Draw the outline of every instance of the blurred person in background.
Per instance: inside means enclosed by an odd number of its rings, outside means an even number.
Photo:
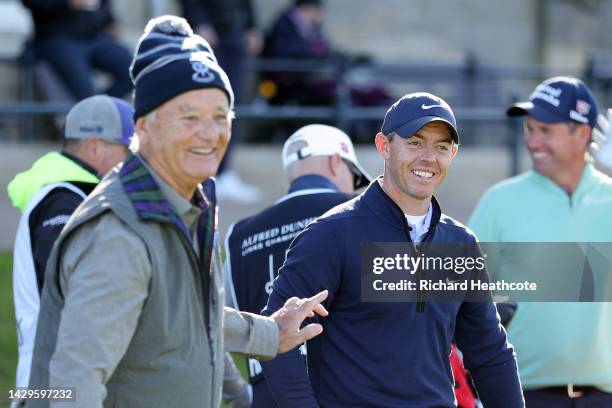
[[[514,104],[507,111],[508,116],[524,116],[524,140],[533,162],[533,170],[496,184],[483,194],[468,223],[482,242],[525,242],[534,243],[567,242],[582,243],[595,242],[612,243],[612,180],[595,169],[587,153],[598,118],[597,101],[588,87],[578,78],[562,76],[548,79],[536,87],[528,101]],[[582,302],[519,302],[513,316],[507,325],[509,341],[515,348],[527,408],[594,407],[612,407],[612,303],[588,301]],[[518,256],[512,251],[500,251],[495,269],[515,270]],[[598,140],[610,139],[608,125],[600,130]]]
[[[256,21],[251,0],[180,0],[184,16],[193,28],[195,32],[205,39],[213,49],[221,67],[225,70],[234,90],[237,103],[243,103],[244,92],[245,62],[248,56],[254,56],[260,53],[263,42],[262,35],[256,26]],[[220,199],[229,199],[233,201],[247,203],[254,203],[261,199],[261,192],[255,187],[241,180],[236,171],[231,168],[232,152],[237,139],[233,137],[217,173],[217,194]]]
[[[345,73],[346,69],[359,67],[364,68],[361,72],[361,77],[367,76],[366,80],[357,81],[344,77],[351,104],[358,106],[387,106],[392,102],[392,98],[377,79],[367,74],[367,66],[372,63],[369,56],[353,56],[333,48],[330,40],[325,34],[323,27],[324,19],[324,2],[320,0],[295,0],[289,8],[280,14],[271,26],[266,35],[264,49],[262,54],[264,58],[293,59],[314,61],[321,60],[321,67],[331,64],[334,69],[303,71],[264,71],[259,89],[262,96],[272,105],[284,105],[289,104],[311,106],[330,106],[335,104],[340,85],[337,73]],[[356,120],[351,123],[350,132],[354,140],[370,141],[372,133],[376,132],[379,125],[378,121]],[[284,134],[291,133],[294,128],[302,126],[301,121],[294,121],[292,126],[279,131]]]
[[[268,58],[316,59],[326,60],[332,56],[330,42],[324,34],[322,27],[323,21],[323,5],[321,0],[295,0],[292,6],[284,12],[274,21],[265,38],[263,57]],[[315,72],[271,72],[265,73],[264,78],[273,82],[275,91],[270,100],[271,104],[279,105],[290,103],[302,105],[332,105],[335,95],[336,85],[333,78],[324,78]]]
[[[228,303],[239,310],[256,313],[260,312],[266,305],[277,270],[282,264],[291,241],[307,224],[333,207],[352,198],[354,190],[369,185],[369,175],[359,166],[350,137],[339,129],[327,125],[313,124],[300,129],[287,139],[282,150],[283,166],[290,183],[289,192],[273,205],[257,214],[237,222],[229,227],[226,239],[226,295],[230,298]],[[277,406],[257,360],[248,359],[249,377],[253,390],[253,408],[272,408]],[[260,236],[266,236],[271,243],[265,247],[261,246]],[[285,373],[290,376],[291,367]]]
[[[34,44],[36,55],[47,61],[62,80],[77,101],[93,95],[97,92],[94,85],[93,76],[93,68],[112,75],[112,83],[103,93],[117,97],[124,97],[132,90],[128,71],[131,59],[129,50],[118,42],[118,27],[112,13],[111,0],[22,0],[23,4],[31,11],[35,29]]]
[[[46,263],[53,245],[70,216],[105,174],[124,159],[134,130],[132,106],[122,100],[104,95],[95,95],[77,103],[67,114],[63,132],[63,146],[61,152],[51,152],[38,159],[29,170],[19,173],[10,183],[7,190],[13,205],[22,212],[15,241],[13,268],[14,297],[19,347],[16,387],[28,387],[31,360]]]

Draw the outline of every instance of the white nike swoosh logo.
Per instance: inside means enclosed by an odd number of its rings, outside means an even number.
[[[423,110],[427,110],[435,107],[444,107],[441,105],[427,105],[423,104],[422,107]]]

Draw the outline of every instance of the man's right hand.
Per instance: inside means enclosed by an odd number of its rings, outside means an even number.
[[[310,317],[314,317],[315,313],[323,317],[327,316],[328,312],[321,303],[327,298],[328,294],[327,289],[310,298],[306,299],[300,299],[296,297],[292,297],[285,302],[284,306],[271,315],[278,325],[280,330],[279,354],[284,353],[292,349],[310,339],[322,333],[323,329],[322,324],[310,324],[300,329],[300,327],[305,318]]]

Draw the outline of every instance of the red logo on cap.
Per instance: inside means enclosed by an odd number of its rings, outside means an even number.
[[[576,111],[580,114],[584,116],[589,114],[590,108],[590,104],[582,100],[577,100],[576,105]]]
[[[345,142],[340,142],[340,146],[342,151],[347,154],[349,153],[349,151],[348,147]]]

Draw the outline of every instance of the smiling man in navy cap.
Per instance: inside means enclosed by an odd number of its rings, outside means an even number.
[[[309,296],[326,288],[330,293],[324,304],[331,314],[319,320],[324,328],[323,334],[308,343],[308,372],[296,353],[288,354],[275,361],[263,363],[264,373],[280,406],[305,407],[356,407],[370,406],[430,408],[456,406],[449,356],[453,336],[464,355],[465,365],[471,372],[482,401],[486,407],[512,408],[524,406],[513,350],[508,344],[492,301],[476,302],[366,302],[362,301],[362,247],[369,243],[401,243],[403,247],[424,243],[463,243],[475,248],[476,238],[467,228],[442,213],[433,193],[442,182],[457,151],[459,138],[453,111],[443,99],[427,93],[414,93],[402,97],[387,111],[381,131],[375,136],[376,149],[384,161],[384,174],[371,183],[363,194],[334,208],[311,224],[291,243],[286,260],[275,281],[264,315],[279,309],[287,298]],[[293,357],[294,370],[283,369]]]

